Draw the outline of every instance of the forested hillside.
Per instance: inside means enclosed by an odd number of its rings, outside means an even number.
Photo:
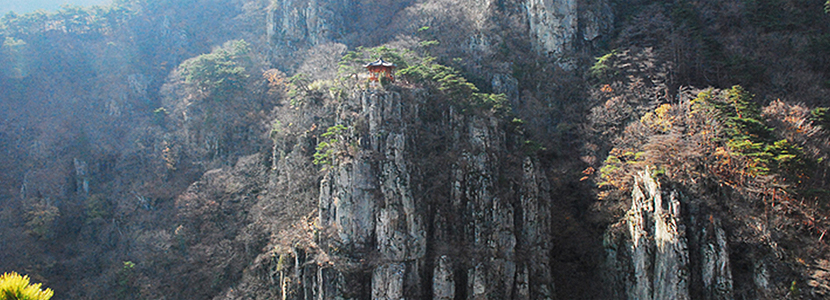
[[[830,149],[830,2],[807,0],[646,1],[594,0],[557,1],[539,0],[233,0],[116,0],[111,6],[65,6],[57,11],[4,15],[0,25],[0,272],[18,272],[54,290],[54,299],[823,299],[830,296],[828,156]],[[381,58],[396,65],[394,80],[371,82],[364,65]]]

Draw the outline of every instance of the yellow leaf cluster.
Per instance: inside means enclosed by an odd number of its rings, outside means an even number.
[[[653,111],[655,112],[648,112],[641,118],[641,122],[645,125],[654,130],[665,133],[670,131],[674,122],[674,118],[668,113],[672,107],[670,104],[662,104]]]
[[[15,272],[10,273],[4,273],[0,278],[0,300],[20,300],[24,299],[29,300],[48,300],[53,296],[54,292],[48,288],[41,290],[41,283],[31,284],[28,275],[22,276]]]

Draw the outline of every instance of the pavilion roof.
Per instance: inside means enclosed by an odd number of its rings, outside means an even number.
[[[397,66],[393,63],[385,61],[381,58],[376,61],[367,64],[363,67],[369,68],[370,67],[391,67],[393,68]]]

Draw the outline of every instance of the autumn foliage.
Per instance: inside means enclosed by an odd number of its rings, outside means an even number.
[[[601,186],[613,186],[627,191],[628,187],[623,181],[632,170],[645,165],[655,165],[659,173],[677,182],[690,183],[709,177],[728,185],[749,190],[759,189],[763,186],[771,186],[783,192],[796,188],[808,178],[819,159],[820,149],[814,149],[811,156],[804,152],[802,144],[807,140],[803,135],[818,133],[804,113],[797,115],[784,113],[783,121],[773,122],[778,111],[785,110],[788,106],[779,101],[763,110],[754,103],[751,94],[738,85],[727,90],[683,91],[678,103],[661,105],[626,127],[618,143],[610,152],[601,171]],[[782,126],[787,122],[800,124],[802,132],[790,130],[788,136],[779,136],[771,124]]]

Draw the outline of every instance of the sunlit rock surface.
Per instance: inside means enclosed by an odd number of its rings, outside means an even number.
[[[631,206],[624,218],[607,232],[605,241],[608,267],[612,269],[607,277],[609,293],[616,299],[693,299],[692,295],[709,299],[731,299],[733,289],[728,245],[724,230],[716,217],[691,215],[682,209],[695,205],[678,191],[671,190],[666,193],[650,174],[651,170],[647,169],[637,175],[632,193]],[[688,234],[693,235],[690,243]]]

